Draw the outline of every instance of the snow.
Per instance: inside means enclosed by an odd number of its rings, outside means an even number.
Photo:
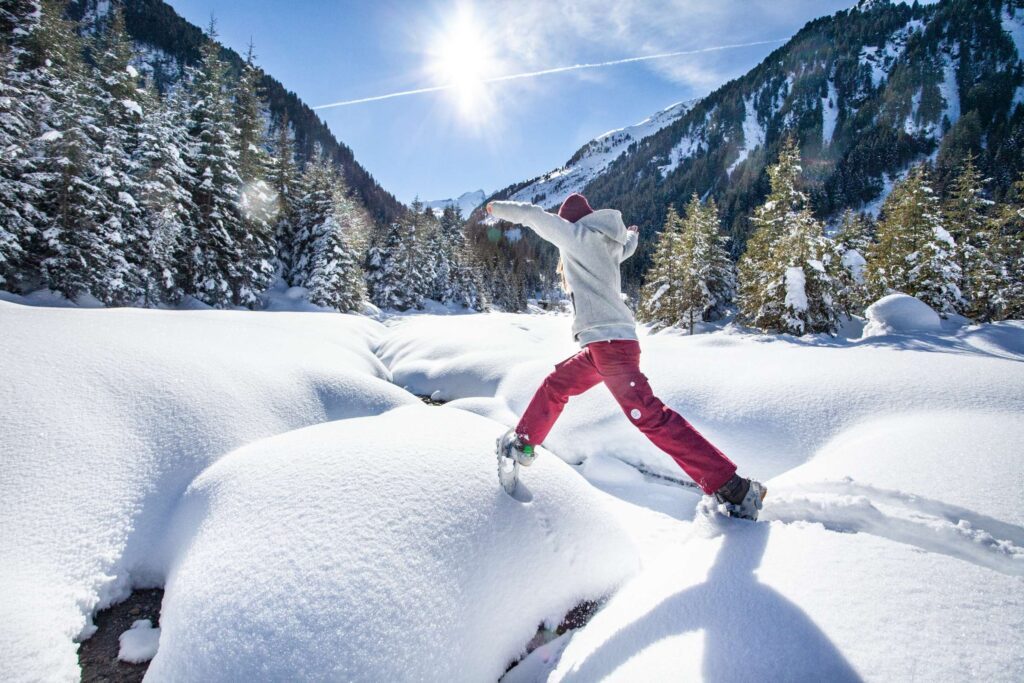
[[[327,420],[373,414],[417,400],[389,383],[390,375],[371,350],[384,327],[357,316],[120,309],[35,308],[0,301],[0,413],[5,417],[0,445],[0,595],[0,678],[78,680],[75,639],[92,634],[91,613],[126,596],[132,585],[162,585],[163,569],[149,563],[170,515],[186,487],[207,465],[241,444]]]
[[[838,92],[831,78],[828,82],[828,93],[826,97],[822,99],[822,115],[823,119],[822,130],[822,138],[823,144],[831,144],[837,124],[839,108]]]
[[[765,130],[758,120],[753,98],[744,99],[745,107],[745,113],[742,126],[744,143],[736,158],[726,171],[730,177],[733,172],[749,155],[751,151],[764,144],[765,138]]]
[[[147,675],[153,680],[497,680],[545,620],[556,624],[578,601],[606,596],[637,568],[633,546],[597,493],[557,458],[548,457],[537,463],[519,502],[496,487],[493,447],[498,425],[469,413],[418,405],[371,417],[330,422],[258,442],[226,456],[196,479],[186,492],[170,537],[173,560],[162,609],[163,644]]]
[[[568,194],[582,191],[588,183],[601,174],[633,144],[652,135],[683,117],[697,101],[676,103],[632,126],[608,131],[585,144],[565,166],[553,170],[540,176],[512,194],[509,200],[533,202],[535,197],[543,197],[539,202],[547,208],[557,207]]]
[[[145,662],[151,660],[156,654],[158,649],[161,629],[153,627],[150,619],[141,619],[134,622],[128,631],[123,632],[119,637],[120,644],[118,658],[122,661],[133,663]]]
[[[799,266],[788,267],[784,276],[786,290],[785,305],[795,311],[806,311],[808,307],[808,303],[805,289],[806,283],[806,278],[803,268]]]
[[[889,73],[906,48],[908,40],[914,33],[923,32],[925,25],[921,20],[911,20],[905,26],[893,33],[882,47],[874,46],[867,46],[861,49],[858,62],[869,67],[872,87],[877,88],[887,79]]]
[[[864,281],[864,272],[867,262],[863,255],[856,249],[849,249],[842,254],[841,263],[851,274],[855,282],[861,285]]]
[[[462,218],[468,218],[472,212],[482,204],[483,204],[487,196],[483,189],[475,191],[462,193],[457,199],[432,200],[423,202],[425,211],[428,208],[432,209],[436,214],[440,214],[447,206],[457,206],[461,212]]]
[[[923,332],[938,332],[941,328],[941,320],[938,314],[925,303],[914,297],[900,293],[893,293],[882,298],[869,306],[865,312],[868,323],[864,331],[865,337],[893,334],[909,334]]]
[[[1019,11],[1019,8],[1007,7],[1003,14],[1001,24],[1003,30],[1008,34],[1016,49],[1019,60],[1024,60],[1024,11]]]
[[[137,586],[165,586],[158,650],[147,673],[153,680],[296,679],[367,680],[495,680],[521,655],[542,621],[550,628],[581,600],[611,596],[589,623],[534,650],[504,680],[672,680],[681,674],[712,681],[748,677],[751,665],[767,680],[1020,680],[1024,675],[1024,510],[1018,490],[1024,474],[1024,320],[977,326],[945,321],[896,295],[872,305],[864,338],[764,336],[731,325],[706,335],[641,331],[642,366],[656,393],[769,490],[761,524],[720,519],[692,491],[643,475],[634,466],[678,477],[679,468],[635,430],[603,386],[571,400],[514,500],[498,489],[494,472],[493,439],[515,421],[552,365],[576,352],[568,316],[559,314],[401,315],[374,320],[337,314],[54,309],[0,302],[0,409],[6,417],[0,451],[0,652],[0,678],[76,680],[75,637],[88,636],[87,617]],[[451,401],[430,408],[402,389]]]
[[[939,87],[945,104],[944,115],[952,125],[960,118],[960,100],[959,87],[956,78],[956,64],[953,56],[949,54],[943,54],[943,80]],[[959,46],[954,46],[953,53],[958,52]]]
[[[701,146],[701,138],[689,135],[684,135],[673,147],[669,153],[667,163],[658,167],[662,178],[666,177],[680,165],[685,160],[694,156],[700,152]]]

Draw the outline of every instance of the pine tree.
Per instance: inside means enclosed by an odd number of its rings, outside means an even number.
[[[961,270],[963,299],[961,312],[968,317],[984,321],[991,320],[995,312],[996,302],[1004,285],[997,251],[999,247],[991,220],[986,215],[992,202],[982,196],[984,181],[974,162],[973,156],[967,156],[953,181],[950,193],[943,206],[944,220],[956,243],[956,261]]]
[[[1014,184],[1011,194],[994,218],[997,248],[999,258],[1002,287],[994,303],[993,320],[1024,319],[1024,173],[1019,180]]]
[[[645,284],[641,290],[640,301],[637,314],[641,321],[652,323],[655,328],[674,325],[683,318],[683,312],[679,297],[679,288],[680,276],[678,258],[681,249],[680,245],[682,228],[682,221],[674,206],[670,204],[663,228],[657,240],[651,266],[645,277]]]
[[[294,267],[289,275],[291,284],[308,288],[310,302],[344,311],[357,311],[366,294],[358,254],[350,238],[358,228],[359,216],[355,200],[350,196],[343,179],[337,169],[318,146],[314,157],[308,164],[301,184],[304,192],[296,207],[296,238],[291,249],[296,256]]]
[[[185,284],[191,279],[185,268],[188,263],[189,245],[194,243],[196,210],[192,197],[193,170],[186,164],[187,152],[191,142],[188,132],[187,95],[180,89],[161,102],[151,86],[142,96],[144,111],[148,112],[139,130],[139,141],[134,158],[138,179],[142,217],[149,238],[146,250],[145,302],[149,305],[178,302],[185,293]]]
[[[961,304],[960,282],[961,271],[955,260],[955,242],[943,224],[940,203],[931,187],[928,169],[923,164],[914,168],[905,180],[895,186],[883,205],[883,217],[878,226],[878,242],[868,255],[866,275],[871,295],[876,297],[897,291],[917,297],[945,317],[956,312]]]
[[[296,207],[301,195],[300,178],[295,162],[295,140],[287,114],[282,114],[275,124],[272,151],[268,173],[268,181],[276,203],[273,208],[275,240],[278,246],[277,258],[279,271],[286,281],[295,265],[293,251],[293,244],[295,240]]]
[[[191,128],[195,143],[195,157],[189,161],[196,172],[193,195],[198,211],[197,239],[193,251],[195,280],[189,289],[198,298],[215,307],[234,305],[257,305],[259,292],[267,287],[273,274],[271,235],[267,227],[243,212],[242,181],[237,165],[236,129],[233,124],[231,106],[226,93],[226,66],[219,57],[220,47],[216,41],[215,25],[211,22],[207,38],[201,49],[201,64],[190,71],[193,106]]]
[[[40,199],[38,189],[23,179],[32,166],[32,160],[29,154],[34,126],[29,94],[23,69],[28,38],[38,24],[38,2],[23,0],[18,2],[7,1],[0,5],[0,105],[0,288],[19,292],[31,278],[32,268],[29,262],[30,242],[36,231],[35,225],[42,219],[34,209],[35,203]]]
[[[383,309],[393,309],[404,310],[414,306],[403,287],[402,254],[404,249],[402,236],[403,232],[401,223],[394,222],[381,229],[375,237],[368,251],[366,264],[368,294],[375,305]]]
[[[30,34],[27,54],[29,99],[35,116],[31,153],[34,165],[23,177],[39,194],[40,227],[30,245],[34,262],[38,263],[40,284],[72,300],[86,293],[99,294],[109,280],[110,263],[117,261],[101,228],[102,219],[110,212],[97,161],[100,156],[95,140],[101,139],[100,116],[89,97],[88,73],[82,59],[81,43],[72,24],[64,18],[64,3],[58,0],[46,0],[42,5],[39,25]]]
[[[800,151],[792,136],[783,144],[777,163],[768,169],[772,189],[765,203],[755,209],[752,221],[756,228],[739,263],[740,292],[738,300],[743,320],[763,330],[801,335],[807,333],[834,333],[838,326],[839,316],[836,299],[839,284],[830,272],[839,258],[835,246],[823,233],[823,227],[813,216],[808,206],[808,197],[796,186],[801,172]]]
[[[705,205],[694,192],[687,208],[679,244],[680,276],[679,304],[685,318],[678,322],[687,322],[689,333],[693,333],[695,318],[705,322],[721,318],[735,294],[735,278],[733,268],[726,248],[727,238],[721,235],[718,209],[713,198]]]
[[[100,229],[106,242],[109,264],[106,275],[99,283],[98,297],[107,304],[122,305],[134,302],[143,296],[148,278],[146,255],[150,238],[137,201],[139,190],[136,184],[132,158],[143,120],[143,110],[138,101],[138,74],[130,64],[134,51],[125,30],[123,9],[117,4],[111,9],[104,29],[95,40],[94,53],[97,77],[90,84],[101,119],[97,131],[98,164],[106,197],[106,210],[101,218]]]
[[[866,263],[866,257],[873,243],[874,228],[869,218],[862,214],[855,213],[848,209],[843,215],[835,240],[840,256],[832,273],[838,284],[837,301],[842,311],[848,316],[862,313],[867,304],[867,291],[864,271]]]

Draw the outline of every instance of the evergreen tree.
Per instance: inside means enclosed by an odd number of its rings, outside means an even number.
[[[90,79],[90,88],[101,116],[97,132],[98,165],[106,198],[100,229],[108,245],[108,269],[96,293],[105,303],[119,305],[133,303],[143,296],[148,278],[146,257],[150,237],[142,217],[142,209],[136,201],[139,191],[135,179],[132,158],[143,120],[143,111],[139,101],[137,73],[130,63],[134,50],[125,30],[123,9],[116,4],[110,12],[104,29],[95,40],[94,51],[96,77]]]
[[[840,257],[835,263],[833,274],[838,284],[837,301],[842,311],[847,315],[861,314],[868,303],[865,276],[866,257],[872,245],[874,229],[870,219],[864,215],[855,213],[848,209],[843,215],[840,226],[835,239]]]
[[[101,223],[109,209],[101,172],[97,164],[100,154],[95,141],[101,138],[100,117],[89,97],[88,75],[82,59],[81,42],[72,24],[64,18],[64,3],[58,0],[45,0],[42,6],[39,24],[30,35],[27,55],[29,100],[35,115],[32,145],[33,167],[23,178],[39,192],[40,225],[32,244],[33,260],[38,263],[40,284],[73,299],[87,293],[98,294],[109,280],[110,264],[119,260],[110,254],[110,244],[103,234]]]
[[[735,274],[726,248],[727,238],[721,235],[718,209],[713,199],[705,204],[694,194],[686,211],[680,242],[680,282],[679,303],[689,330],[692,335],[695,319],[710,321],[720,318],[733,298],[735,291]]]
[[[255,63],[255,54],[254,45],[250,42],[241,76],[235,89],[234,108],[237,133],[236,144],[238,152],[237,163],[239,174],[245,184],[267,178],[271,161],[265,147],[265,132],[266,108],[260,92],[262,73]]]
[[[403,225],[395,221],[379,231],[368,250],[366,271],[368,292],[372,302],[380,308],[403,310],[414,307],[417,303],[405,286],[405,255],[407,248],[403,239]]]
[[[870,293],[875,297],[898,291],[914,296],[925,302],[944,317],[956,312],[961,304],[960,282],[961,271],[955,260],[955,242],[943,223],[940,204],[931,186],[927,168],[922,164],[915,168],[904,181],[895,186],[883,205],[883,217],[878,226],[878,242],[869,254],[866,274]]]
[[[296,207],[301,195],[300,178],[295,162],[295,140],[287,115],[283,114],[276,122],[268,177],[270,188],[274,196],[275,204],[273,208],[275,240],[278,246],[277,257],[281,274],[287,280],[296,263],[293,254],[293,245],[296,237],[294,229],[297,221]]]
[[[29,243],[41,218],[33,208],[39,197],[38,189],[23,179],[32,166],[30,148],[34,126],[29,94],[24,74],[27,39],[38,23],[38,2],[23,0],[18,2],[6,1],[0,5],[0,105],[0,288],[18,292],[32,275],[29,263]]]
[[[994,305],[993,319],[1024,319],[1024,172],[1014,185],[1012,192],[995,217],[997,250],[999,258],[1002,286]]]
[[[763,330],[795,334],[814,333],[834,333],[838,326],[839,316],[836,299],[839,286],[830,271],[839,257],[835,246],[823,233],[823,227],[810,213],[807,196],[796,187],[801,169],[800,152],[793,138],[788,138],[781,149],[777,163],[768,169],[772,189],[764,204],[755,209],[753,220],[756,228],[739,263],[740,291],[739,300],[741,315],[749,323]]]
[[[139,132],[139,142],[134,159],[137,171],[143,222],[149,236],[146,252],[145,302],[149,305],[178,302],[185,293],[184,286],[191,279],[186,269],[189,253],[188,246],[194,243],[196,210],[192,197],[193,170],[186,163],[187,151],[192,142],[188,134],[188,98],[180,89],[161,103],[151,86],[142,96],[144,109],[147,113]]]
[[[973,156],[968,156],[964,161],[950,188],[950,194],[943,206],[944,220],[956,243],[956,260],[962,274],[962,314],[977,320],[991,320],[995,312],[996,302],[1004,285],[997,251],[999,246],[993,230],[993,224],[986,214],[992,202],[982,197],[984,181],[975,165]]]
[[[310,302],[344,311],[357,311],[365,296],[365,289],[358,255],[349,238],[357,228],[358,215],[356,203],[349,195],[347,188],[337,169],[318,147],[304,174],[302,184],[304,192],[296,208],[296,237],[292,250],[296,256],[295,265],[290,275],[290,283],[308,288]]]
[[[237,165],[236,129],[233,124],[231,106],[226,93],[226,65],[219,59],[220,47],[216,42],[215,25],[211,22],[207,38],[202,47],[200,66],[189,70],[193,101],[191,128],[195,143],[195,158],[189,161],[196,173],[193,195],[198,212],[197,240],[193,248],[193,272],[196,279],[190,286],[191,292],[198,298],[215,307],[234,305],[256,305],[258,293],[267,287],[273,274],[271,235],[262,223],[243,213],[242,182]]]
[[[680,276],[678,258],[681,248],[682,220],[676,211],[674,206],[670,204],[663,228],[657,240],[651,266],[645,277],[645,283],[641,291],[637,315],[641,321],[653,323],[655,328],[673,325],[683,319],[683,312],[680,300]]]

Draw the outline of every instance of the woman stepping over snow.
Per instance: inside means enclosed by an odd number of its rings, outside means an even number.
[[[496,218],[527,226],[560,250],[560,269],[574,308],[573,336],[583,350],[556,365],[537,391],[518,424],[499,439],[499,452],[526,467],[536,458],[535,446],[543,443],[568,400],[603,381],[630,420],[659,448],[667,453],[701,488],[726,507],[731,516],[756,520],[767,490],[761,483],[736,475],[736,465],[697,431],[689,422],[657,398],[639,367],[640,349],[633,316],[621,297],[620,264],[634,253],[639,238],[636,226],[625,227],[619,210],[593,210],[583,195],[574,193],[566,198],[556,216],[533,204],[494,200],[485,209]]]

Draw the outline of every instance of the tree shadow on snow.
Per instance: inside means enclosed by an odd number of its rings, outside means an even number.
[[[745,680],[800,681],[806,680],[861,681],[860,677],[837,648],[803,610],[780,593],[760,583],[754,573],[762,559],[770,532],[770,524],[731,525],[705,583],[687,589],[667,598],[647,614],[620,630],[566,676],[566,681],[595,681],[610,676],[633,655],[665,638],[692,631],[702,631],[704,639],[703,679],[709,681]],[[688,666],[679,672],[681,676],[693,669]]]

